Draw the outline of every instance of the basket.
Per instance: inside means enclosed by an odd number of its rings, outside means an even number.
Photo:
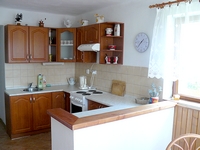
[[[149,102],[149,98],[145,97],[140,97],[142,98],[136,98],[135,101],[137,104],[148,104]]]

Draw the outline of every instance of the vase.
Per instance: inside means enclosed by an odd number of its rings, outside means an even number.
[[[150,97],[150,103],[149,101],[150,105],[152,103],[157,103],[159,101],[159,97]]]

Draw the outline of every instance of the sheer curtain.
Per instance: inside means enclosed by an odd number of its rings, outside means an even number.
[[[200,57],[193,53],[192,51],[199,51],[200,55],[200,49],[200,30],[196,31],[196,27],[193,28],[192,24],[200,28],[200,3],[196,1],[192,1],[191,3],[181,3],[177,6],[178,5],[171,5],[170,7],[166,6],[165,8],[161,9],[157,9],[157,14],[155,20],[153,32],[152,43],[149,64],[148,77],[153,78],[153,77],[166,79],[169,80],[174,81],[180,78],[180,75],[184,73],[185,69],[190,69],[192,65],[200,64]],[[190,72],[189,76],[193,78],[194,74]],[[192,57],[195,59],[191,62],[191,59],[186,59]],[[197,71],[194,76],[200,75]],[[188,54],[188,50],[190,51]]]

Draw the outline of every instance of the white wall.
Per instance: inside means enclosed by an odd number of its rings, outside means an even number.
[[[172,138],[173,120],[174,112],[174,108],[169,108],[171,109],[167,109],[154,112],[125,119],[102,124],[80,129],[75,130],[71,130],[56,120],[51,118],[52,136],[52,146],[53,144],[52,150],[96,150],[165,150]],[[58,141],[60,134],[62,138]]]
[[[24,25],[26,24],[30,26],[38,26],[39,21],[42,20],[44,21],[44,26],[47,27],[65,27],[63,21],[65,19],[69,19],[73,21],[75,17],[68,15],[62,15],[46,13],[37,12],[22,10],[16,9],[12,9],[0,7],[0,15],[1,13],[0,21],[0,25],[15,24],[15,18],[17,13],[21,13],[23,14],[23,18],[21,24]],[[46,19],[46,20],[43,19],[47,18]]]

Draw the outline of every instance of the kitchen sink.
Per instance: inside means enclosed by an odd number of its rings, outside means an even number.
[[[23,91],[32,92],[41,91],[43,90],[36,87],[34,88],[30,87],[32,88],[27,88],[23,89]]]

